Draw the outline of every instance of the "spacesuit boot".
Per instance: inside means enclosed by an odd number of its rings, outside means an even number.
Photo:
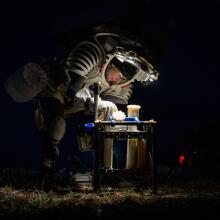
[[[55,183],[54,184],[55,178],[55,162],[53,161],[50,162],[53,164],[53,167],[48,167],[43,164],[41,166],[40,171],[39,182],[39,186],[40,190],[47,192],[54,189]]]
[[[56,187],[55,178],[55,163],[59,155],[59,151],[58,147],[59,141],[53,140],[55,139],[50,139],[50,140],[45,142],[43,145],[43,158],[41,163],[39,181],[40,181],[39,186],[41,190],[48,191],[52,190]]]

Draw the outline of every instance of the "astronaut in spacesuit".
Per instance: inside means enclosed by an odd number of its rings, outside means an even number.
[[[94,95],[93,84],[98,83],[100,88],[99,93],[100,97],[98,103],[98,119],[107,119],[113,112],[117,111],[117,104],[127,104],[132,94],[132,83],[136,80],[146,84],[158,79],[158,73],[142,54],[138,54],[134,48],[143,48],[140,44],[125,37],[108,31],[102,31],[95,34],[90,37],[75,44],[61,64],[48,66],[44,66],[37,63],[29,63],[7,80],[5,84],[6,90],[11,97],[17,102],[24,102],[29,101],[36,97],[40,100],[34,112],[37,126],[42,131],[43,137],[43,154],[41,166],[42,175],[45,177],[54,169],[55,163],[59,155],[59,146],[60,142],[64,136],[66,128],[66,118],[70,117],[78,112],[94,113]]]

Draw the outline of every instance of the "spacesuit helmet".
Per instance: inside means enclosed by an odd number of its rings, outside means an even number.
[[[113,64],[122,74],[124,78],[128,80],[129,79],[131,79],[135,74],[137,72],[137,68],[134,66],[126,62],[121,61],[116,57],[114,57],[111,62],[111,64]]]
[[[133,51],[128,51],[123,48],[117,48],[116,52],[114,53],[115,54],[109,55],[108,66],[114,64],[115,67],[121,72],[123,76],[123,80],[119,83],[123,86],[127,85],[135,81],[135,80],[141,82],[142,86],[146,86],[152,83],[158,79],[159,74],[154,68],[152,64],[147,61],[144,57],[140,56],[136,53]],[[108,71],[105,71],[105,77],[107,78]]]

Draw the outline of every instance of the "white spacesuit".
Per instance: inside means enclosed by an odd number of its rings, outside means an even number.
[[[44,66],[37,63],[29,63],[20,69],[7,80],[5,84],[6,92],[17,102],[24,102],[32,100],[34,97],[38,97],[40,101],[35,110],[36,120],[38,127],[43,130],[43,135],[44,139],[43,144],[42,172],[46,175],[54,166],[56,160],[59,154],[59,150],[58,146],[65,133],[66,125],[65,118],[66,118],[78,112],[94,112],[94,98],[93,83],[99,83],[100,87],[99,95],[100,99],[98,103],[99,119],[107,119],[117,108],[116,104],[127,104],[132,92],[132,83],[136,80],[146,84],[158,79],[158,74],[150,63],[140,54],[136,50],[145,49],[135,41],[111,32],[99,32],[86,39],[76,44],[70,51],[68,55],[62,62],[55,65]],[[112,77],[114,73],[116,67],[116,78]]]

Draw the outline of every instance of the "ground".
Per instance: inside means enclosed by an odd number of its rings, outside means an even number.
[[[77,216],[84,217],[91,217],[97,219],[109,219],[118,218],[122,219],[133,218],[139,218],[142,216],[156,217],[160,219],[176,218],[180,219],[187,218],[192,215],[199,217],[209,216],[218,216],[218,210],[220,206],[220,185],[218,181],[201,177],[187,179],[186,177],[177,180],[172,177],[159,178],[158,187],[158,193],[155,195],[152,194],[151,186],[143,188],[125,180],[117,184],[108,184],[102,185],[101,191],[97,193],[93,192],[92,187],[88,185],[84,185],[80,187],[62,187],[58,190],[46,192],[38,190],[37,188],[23,183],[15,185],[2,185],[0,189],[0,219],[46,219],[60,217],[64,218]]]

